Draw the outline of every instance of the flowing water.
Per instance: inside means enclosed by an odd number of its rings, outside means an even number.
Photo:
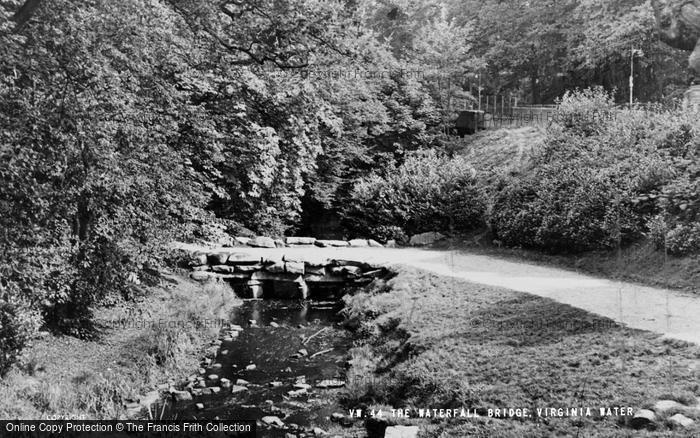
[[[218,355],[197,377],[196,388],[222,386],[221,378],[229,379],[234,386],[234,394],[229,388],[222,388],[218,394],[197,395],[192,402],[175,402],[169,416],[184,419],[215,419],[260,420],[268,415],[278,417],[285,426],[258,426],[258,436],[271,437],[303,436],[315,427],[326,430],[341,427],[330,419],[332,414],[347,412],[338,402],[343,389],[325,389],[316,387],[319,382],[330,380],[343,381],[350,347],[352,342],[350,333],[341,326],[342,318],[339,314],[343,301],[261,300],[248,300],[232,312],[231,323],[238,333],[232,340],[223,333]],[[310,384],[307,393],[289,393],[305,387]],[[210,374],[216,374],[219,379],[209,379]],[[196,407],[199,402],[205,407]]]

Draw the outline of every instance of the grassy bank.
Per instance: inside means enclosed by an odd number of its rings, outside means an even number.
[[[218,333],[221,319],[226,319],[231,308],[239,303],[232,290],[221,283],[202,286],[172,275],[163,280],[161,286],[150,288],[141,298],[126,304],[96,310],[96,319],[102,327],[94,340],[82,340],[66,336],[55,336],[45,333],[26,348],[17,364],[0,382],[0,419],[41,419],[61,417],[92,419],[108,419],[121,418],[134,413],[133,406],[148,393],[158,389],[167,389],[170,383],[181,380],[198,366],[201,352]],[[132,405],[132,412],[127,412],[127,405]],[[148,411],[144,409],[142,415],[149,416]]]
[[[545,408],[592,407],[596,413],[600,407],[626,406],[635,410],[653,406],[658,400],[671,399],[689,405],[695,405],[699,394],[700,348],[686,343],[662,339],[656,335],[618,326],[613,322],[547,299],[490,287],[485,287],[415,271],[400,270],[399,275],[367,292],[347,298],[348,323],[357,331],[358,345],[352,352],[352,366],[348,376],[347,404],[354,407],[473,408]],[[537,416],[522,419],[410,420],[421,427],[424,437],[503,436],[637,436],[640,432],[631,428],[630,417],[615,416],[603,417],[595,414],[591,417],[565,418]],[[660,414],[653,437],[678,433],[666,419],[681,410],[689,417],[700,421],[700,409],[687,407]]]

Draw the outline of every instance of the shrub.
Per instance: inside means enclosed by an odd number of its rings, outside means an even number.
[[[700,252],[700,224],[694,224],[690,225],[678,225],[667,233],[666,240],[666,245],[669,253],[678,256],[684,256]]]
[[[666,129],[674,123],[655,123],[657,119],[668,122],[666,114],[650,115],[641,111],[615,110],[610,97],[602,90],[586,90],[565,94],[553,125],[548,128],[543,146],[534,152],[532,170],[522,179],[502,177],[492,190],[487,218],[493,232],[506,244],[538,248],[553,252],[577,252],[595,249],[609,249],[633,240],[643,233],[650,217],[658,213],[659,207],[649,196],[642,202],[642,194],[658,191],[672,178],[674,173],[665,152],[659,150],[659,125]]]
[[[483,204],[476,180],[476,174],[472,167],[462,158],[451,159],[434,151],[419,151],[408,155],[403,163],[381,174],[373,174],[357,181],[351,191],[349,204],[343,209],[342,214],[348,228],[354,232],[384,240],[388,238],[404,238],[396,227],[409,234],[431,231],[465,231],[473,228],[481,223]]]
[[[22,350],[32,334],[36,329],[38,322],[36,312],[32,312],[14,304],[0,300],[0,376],[4,375],[10,368]]]
[[[615,103],[611,94],[607,92],[601,87],[596,87],[583,90],[567,91],[564,95],[558,102],[558,109],[553,120],[565,129],[570,130],[573,134],[585,136],[590,136],[600,131],[607,121],[612,115],[615,108]]]

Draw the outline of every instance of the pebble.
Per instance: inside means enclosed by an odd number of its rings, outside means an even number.
[[[246,365],[246,370],[249,371],[255,370],[257,368],[255,364],[251,364],[247,366]]]
[[[230,388],[232,385],[232,381],[226,378],[221,378],[220,381],[221,386],[224,388]]]
[[[274,328],[278,328],[279,326],[279,324],[275,322],[271,322],[270,325],[270,326]]]
[[[245,386],[250,384],[251,383],[243,379],[237,379],[236,384],[236,385]]]
[[[277,381],[272,381],[274,382],[269,382],[268,386],[269,385],[271,387],[279,387],[283,385],[283,382]]]
[[[209,380],[215,381],[219,379],[219,376],[216,374],[210,374],[208,377]]]
[[[266,417],[262,417],[261,421],[266,424],[269,425],[275,425],[281,427],[285,426],[284,425],[284,424],[280,418],[275,416],[264,416]]]
[[[202,403],[198,403],[195,405],[198,410],[203,410],[204,408],[204,404]]]
[[[231,388],[231,393],[234,394],[241,393],[249,390],[247,389],[249,388],[243,387],[245,386],[233,385]]]
[[[345,382],[341,380],[324,380],[318,383],[317,382],[316,387],[324,389],[337,388],[339,388],[345,386]]]
[[[212,369],[220,369],[222,368],[222,364],[220,363],[216,363],[211,366]]]

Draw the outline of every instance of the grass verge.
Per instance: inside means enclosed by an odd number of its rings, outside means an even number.
[[[376,284],[371,290],[346,298],[348,323],[356,332],[359,341],[353,351],[345,396],[348,407],[392,408],[432,409],[469,408],[473,409],[528,408],[533,418],[415,419],[405,421],[420,426],[422,437],[502,436],[507,437],[536,436],[677,436],[667,418],[679,410],[662,413],[652,427],[656,430],[640,432],[631,428],[631,416],[599,416],[599,408],[630,407],[635,410],[650,407],[660,400],[672,399],[687,405],[680,410],[697,424],[685,434],[699,433],[700,408],[696,406],[700,388],[700,350],[697,346],[622,327],[611,321],[547,299],[496,288],[482,286],[399,267],[399,275],[390,280]],[[536,408],[562,408],[591,407],[595,415],[584,417],[536,416]]]
[[[126,407],[143,400],[143,395],[153,391],[166,389],[198,367],[200,355],[210,340],[218,334],[222,320],[227,321],[231,308],[240,302],[230,287],[221,283],[211,283],[203,286],[174,276],[166,278],[161,286],[152,288],[137,301],[113,307],[97,309],[95,315],[102,331],[95,340],[82,340],[70,337],[45,334],[31,343],[25,350],[17,365],[0,382],[0,419],[110,419],[125,418],[130,414]]]

